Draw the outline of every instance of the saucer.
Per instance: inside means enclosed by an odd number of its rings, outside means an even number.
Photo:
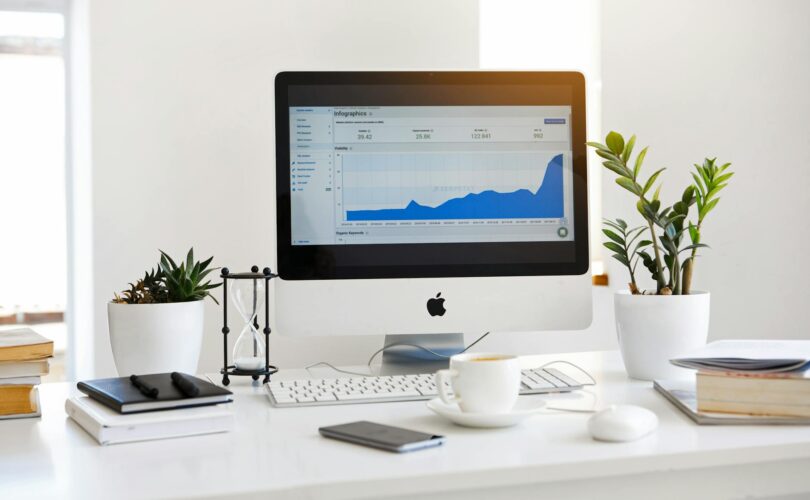
[[[427,407],[434,412],[450,420],[456,424],[467,427],[484,428],[498,428],[514,426],[529,417],[536,414],[545,407],[545,402],[539,399],[519,397],[512,412],[495,414],[479,413],[463,413],[456,404],[448,405],[438,397],[427,402]]]

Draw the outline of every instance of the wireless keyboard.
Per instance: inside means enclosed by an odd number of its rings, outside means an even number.
[[[278,408],[347,404],[393,402],[427,400],[438,396],[433,374],[414,374],[413,375],[369,376],[301,379],[295,380],[273,380],[264,386],[272,405]],[[555,368],[522,369],[520,394],[536,394],[573,391],[581,388],[585,384]]]

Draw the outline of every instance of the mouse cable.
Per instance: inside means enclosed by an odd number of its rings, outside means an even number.
[[[375,358],[381,353],[393,347],[402,346],[408,346],[417,348],[429,353],[439,358],[448,359],[454,355],[464,353],[482,340],[492,332],[487,331],[470,344],[460,351],[451,355],[446,355],[442,354],[420,345],[412,343],[400,342],[390,344],[379,349],[372,354],[367,363],[369,373],[363,373],[346,370],[337,367],[330,363],[322,361],[309,365],[304,368],[309,372],[311,368],[319,366],[326,366],[337,372],[351,375],[366,376],[375,376],[372,371],[371,366]]]
[[[554,360],[544,364],[539,367],[541,369],[554,364],[565,364],[570,366],[576,369],[581,373],[587,376],[590,381],[591,382],[581,385],[586,386],[593,386],[597,384],[596,380],[595,380],[591,374],[581,367],[572,362],[564,360]]]
[[[399,342],[389,344],[379,349],[372,354],[367,363],[369,370],[375,358],[381,353],[393,347],[402,346],[406,346],[415,347],[443,359],[448,359],[455,355],[464,353],[482,340],[492,332],[488,331],[460,351],[450,355],[441,354],[421,345],[413,343]]]

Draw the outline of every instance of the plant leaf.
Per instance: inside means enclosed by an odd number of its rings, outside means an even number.
[[[611,160],[603,162],[603,166],[608,169],[621,176],[630,178],[631,176],[630,172],[622,165],[614,161]]]
[[[711,248],[707,245],[705,244],[691,244],[680,249],[679,252],[680,253],[694,249],[701,248]]]
[[[586,142],[586,145],[594,148],[598,150],[606,151],[610,151],[610,149],[606,146],[600,143],[596,142],[588,141],[590,142]]]
[[[609,238],[619,244],[622,245],[624,244],[624,239],[612,231],[607,229],[602,229],[603,233]]]
[[[696,226],[691,223],[690,223],[688,227],[691,242],[694,244],[699,242],[699,232]]]
[[[596,154],[602,158],[606,160],[613,161],[620,161],[620,158],[614,154],[610,151],[600,150],[596,150]]]
[[[649,177],[644,186],[642,190],[642,194],[646,194],[651,188],[658,177],[666,168],[661,168],[655,172]]]
[[[621,246],[618,244],[611,241],[608,241],[603,243],[604,247],[605,247],[619,254],[624,255],[626,254],[625,249]]]
[[[633,174],[634,179],[638,177],[645,157],[647,153],[648,147],[644,147],[638,155],[636,159]]]
[[[619,155],[623,153],[625,143],[622,135],[615,131],[611,131],[606,138],[606,144],[608,147],[614,154]]]
[[[176,267],[176,265],[175,263],[167,253],[161,250],[159,250],[161,254],[162,258],[161,260],[165,259],[164,258],[168,260],[168,263],[170,263],[172,268]]]
[[[687,208],[692,205],[695,201],[695,191],[696,189],[692,184],[685,189],[681,199],[681,201]]]
[[[714,181],[716,184],[720,184],[729,180],[734,174],[733,172],[729,172],[729,173],[721,175],[715,178]],[[729,165],[731,164],[726,164]]]
[[[699,214],[699,218],[702,219],[715,207],[720,200],[722,198],[715,198],[707,203],[701,210]]]
[[[622,155],[622,159],[623,163],[627,163],[632,153],[636,140],[636,136],[633,134],[624,147]],[[635,173],[634,178],[635,180]]]
[[[613,254],[612,257],[623,264],[628,267],[630,267],[630,263],[628,259],[624,255],[618,254]]]
[[[642,192],[640,186],[631,179],[624,177],[620,177],[615,179],[616,183],[631,192],[641,197]]]

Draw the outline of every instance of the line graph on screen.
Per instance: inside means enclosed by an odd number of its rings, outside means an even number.
[[[345,155],[343,159],[343,202],[344,220],[349,222],[368,221],[535,219],[564,218],[564,154],[542,151],[500,153],[413,153],[385,154],[369,153]]]

